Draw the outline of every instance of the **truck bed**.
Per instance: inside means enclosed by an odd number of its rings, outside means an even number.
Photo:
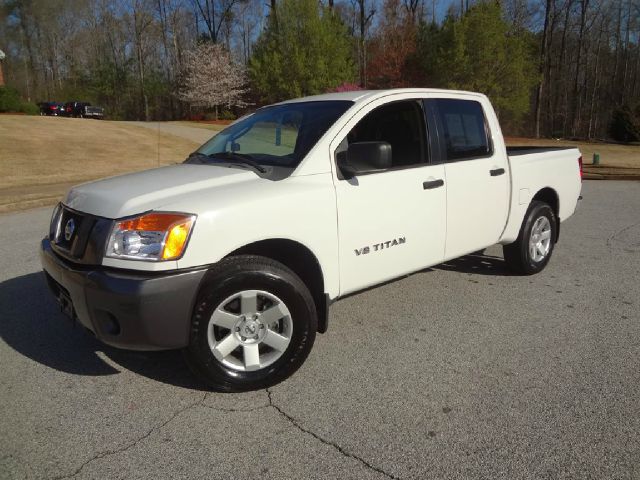
[[[512,187],[511,205],[508,222],[500,242],[506,244],[516,240],[524,217],[531,200],[535,194],[543,189],[550,189],[557,198],[557,215],[561,222],[572,215],[576,208],[581,188],[581,181],[579,161],[581,154],[578,148],[563,146],[554,147],[528,146],[516,146],[506,148],[511,171]]]
[[[508,156],[513,156],[547,152],[564,150],[571,149],[577,147],[565,146],[552,147],[546,146],[507,146],[506,148]]]

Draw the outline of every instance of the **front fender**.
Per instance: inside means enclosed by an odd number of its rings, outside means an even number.
[[[318,260],[325,282],[325,290],[333,299],[339,295],[338,244],[336,203],[331,173],[317,175],[292,177],[280,181],[272,182],[252,191],[251,185],[238,184],[230,188],[217,190],[208,195],[200,196],[197,202],[187,201],[171,205],[171,210],[195,212],[198,216],[185,254],[178,262],[178,268],[190,268],[215,263],[231,253],[249,244],[272,239],[287,239],[298,243],[309,249]]]

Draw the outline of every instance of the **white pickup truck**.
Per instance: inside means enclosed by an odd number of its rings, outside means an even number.
[[[49,233],[41,244],[41,259],[47,281],[64,311],[109,345],[132,349],[184,349],[187,364],[212,388],[231,392],[265,387],[281,381],[299,368],[312,348],[317,333],[327,331],[329,304],[342,296],[501,242],[507,266],[522,275],[540,272],[549,261],[560,230],[560,222],[574,214],[581,192],[581,156],[576,148],[507,149],[494,110],[486,97],[477,93],[424,89],[341,92],[298,99],[261,108],[217,134],[181,164],[102,180],[74,187],[54,210]]]

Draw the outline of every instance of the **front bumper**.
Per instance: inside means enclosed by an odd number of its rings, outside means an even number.
[[[56,297],[70,298],[73,306],[72,315],[85,327],[95,334],[97,338],[105,343],[116,347],[137,350],[157,350],[179,348],[188,345],[191,317],[200,282],[205,274],[207,269],[166,272],[143,272],[121,271],[94,266],[88,267],[70,263],[64,260],[53,251],[49,240],[44,238],[40,250],[41,261],[49,287]]]

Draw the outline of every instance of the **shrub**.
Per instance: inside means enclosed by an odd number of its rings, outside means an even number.
[[[35,104],[28,102],[22,102],[20,106],[20,111],[28,115],[38,115],[40,111],[39,107]]]
[[[33,103],[27,102],[23,102],[20,97],[19,92],[14,88],[6,86],[0,86],[0,112],[23,113],[31,115],[35,115],[39,114],[39,107]]]
[[[327,92],[337,92],[335,93],[343,92],[356,91],[363,90],[361,86],[355,83],[351,82],[344,82],[336,87],[328,89]]]
[[[640,104],[633,110],[628,106],[624,106],[615,110],[612,115],[612,119],[609,126],[609,132],[612,138],[615,140],[623,142],[629,142],[640,141]]]
[[[6,86],[2,86],[0,89],[0,112],[17,112],[21,111],[21,100],[18,91],[14,88]]]
[[[234,120],[237,118],[236,117],[232,112],[228,110],[225,110],[220,114],[219,119],[222,120]]]

